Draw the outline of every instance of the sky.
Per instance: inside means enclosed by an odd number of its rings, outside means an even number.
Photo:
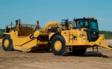
[[[12,22],[15,24],[15,20],[18,19],[22,19],[20,20],[24,23],[31,24],[36,24],[36,21],[39,20],[41,25],[42,26],[43,26],[49,21],[59,21],[59,22],[63,19],[64,19],[68,18],[66,19],[72,20],[74,18],[91,17],[95,17],[98,21],[100,30],[112,31],[112,25],[111,27],[112,21],[112,0],[0,0],[0,28],[4,28]]]

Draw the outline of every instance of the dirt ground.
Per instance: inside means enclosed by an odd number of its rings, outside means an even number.
[[[76,56],[72,55],[64,56],[55,56],[51,53],[26,53],[15,51],[8,52],[4,51],[3,50],[0,46],[0,69],[112,69],[112,51],[106,49],[102,49],[102,48],[98,51],[101,53],[92,52],[90,48],[84,56]],[[112,43],[112,42],[110,39],[108,42]]]

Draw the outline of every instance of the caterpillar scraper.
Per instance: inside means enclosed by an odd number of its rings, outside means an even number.
[[[34,48],[43,47],[48,46],[48,49],[52,51],[55,55],[63,55],[67,53],[67,52],[71,52],[75,54],[82,55],[85,53],[87,48],[94,47],[101,47],[109,49],[112,49],[112,45],[111,47],[106,41],[104,35],[99,33],[98,23],[96,19],[92,18],[77,18],[72,21],[64,20],[61,22],[48,22],[43,28],[35,30],[33,34],[32,32],[29,36],[21,37],[18,36],[18,32],[17,30],[13,30],[7,33],[4,33],[2,44],[3,49],[7,51],[11,51],[16,50],[25,52],[29,52],[30,51]]]

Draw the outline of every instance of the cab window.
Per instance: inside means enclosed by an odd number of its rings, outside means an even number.
[[[92,21],[91,24],[91,29],[95,29],[93,30],[99,29],[97,27],[97,23],[94,21]]]

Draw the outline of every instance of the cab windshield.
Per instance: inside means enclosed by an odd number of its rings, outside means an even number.
[[[98,28],[97,21],[95,20],[90,20],[92,21],[86,20],[79,20],[76,22],[77,26],[75,27],[80,28],[86,28],[94,30],[97,30]]]

